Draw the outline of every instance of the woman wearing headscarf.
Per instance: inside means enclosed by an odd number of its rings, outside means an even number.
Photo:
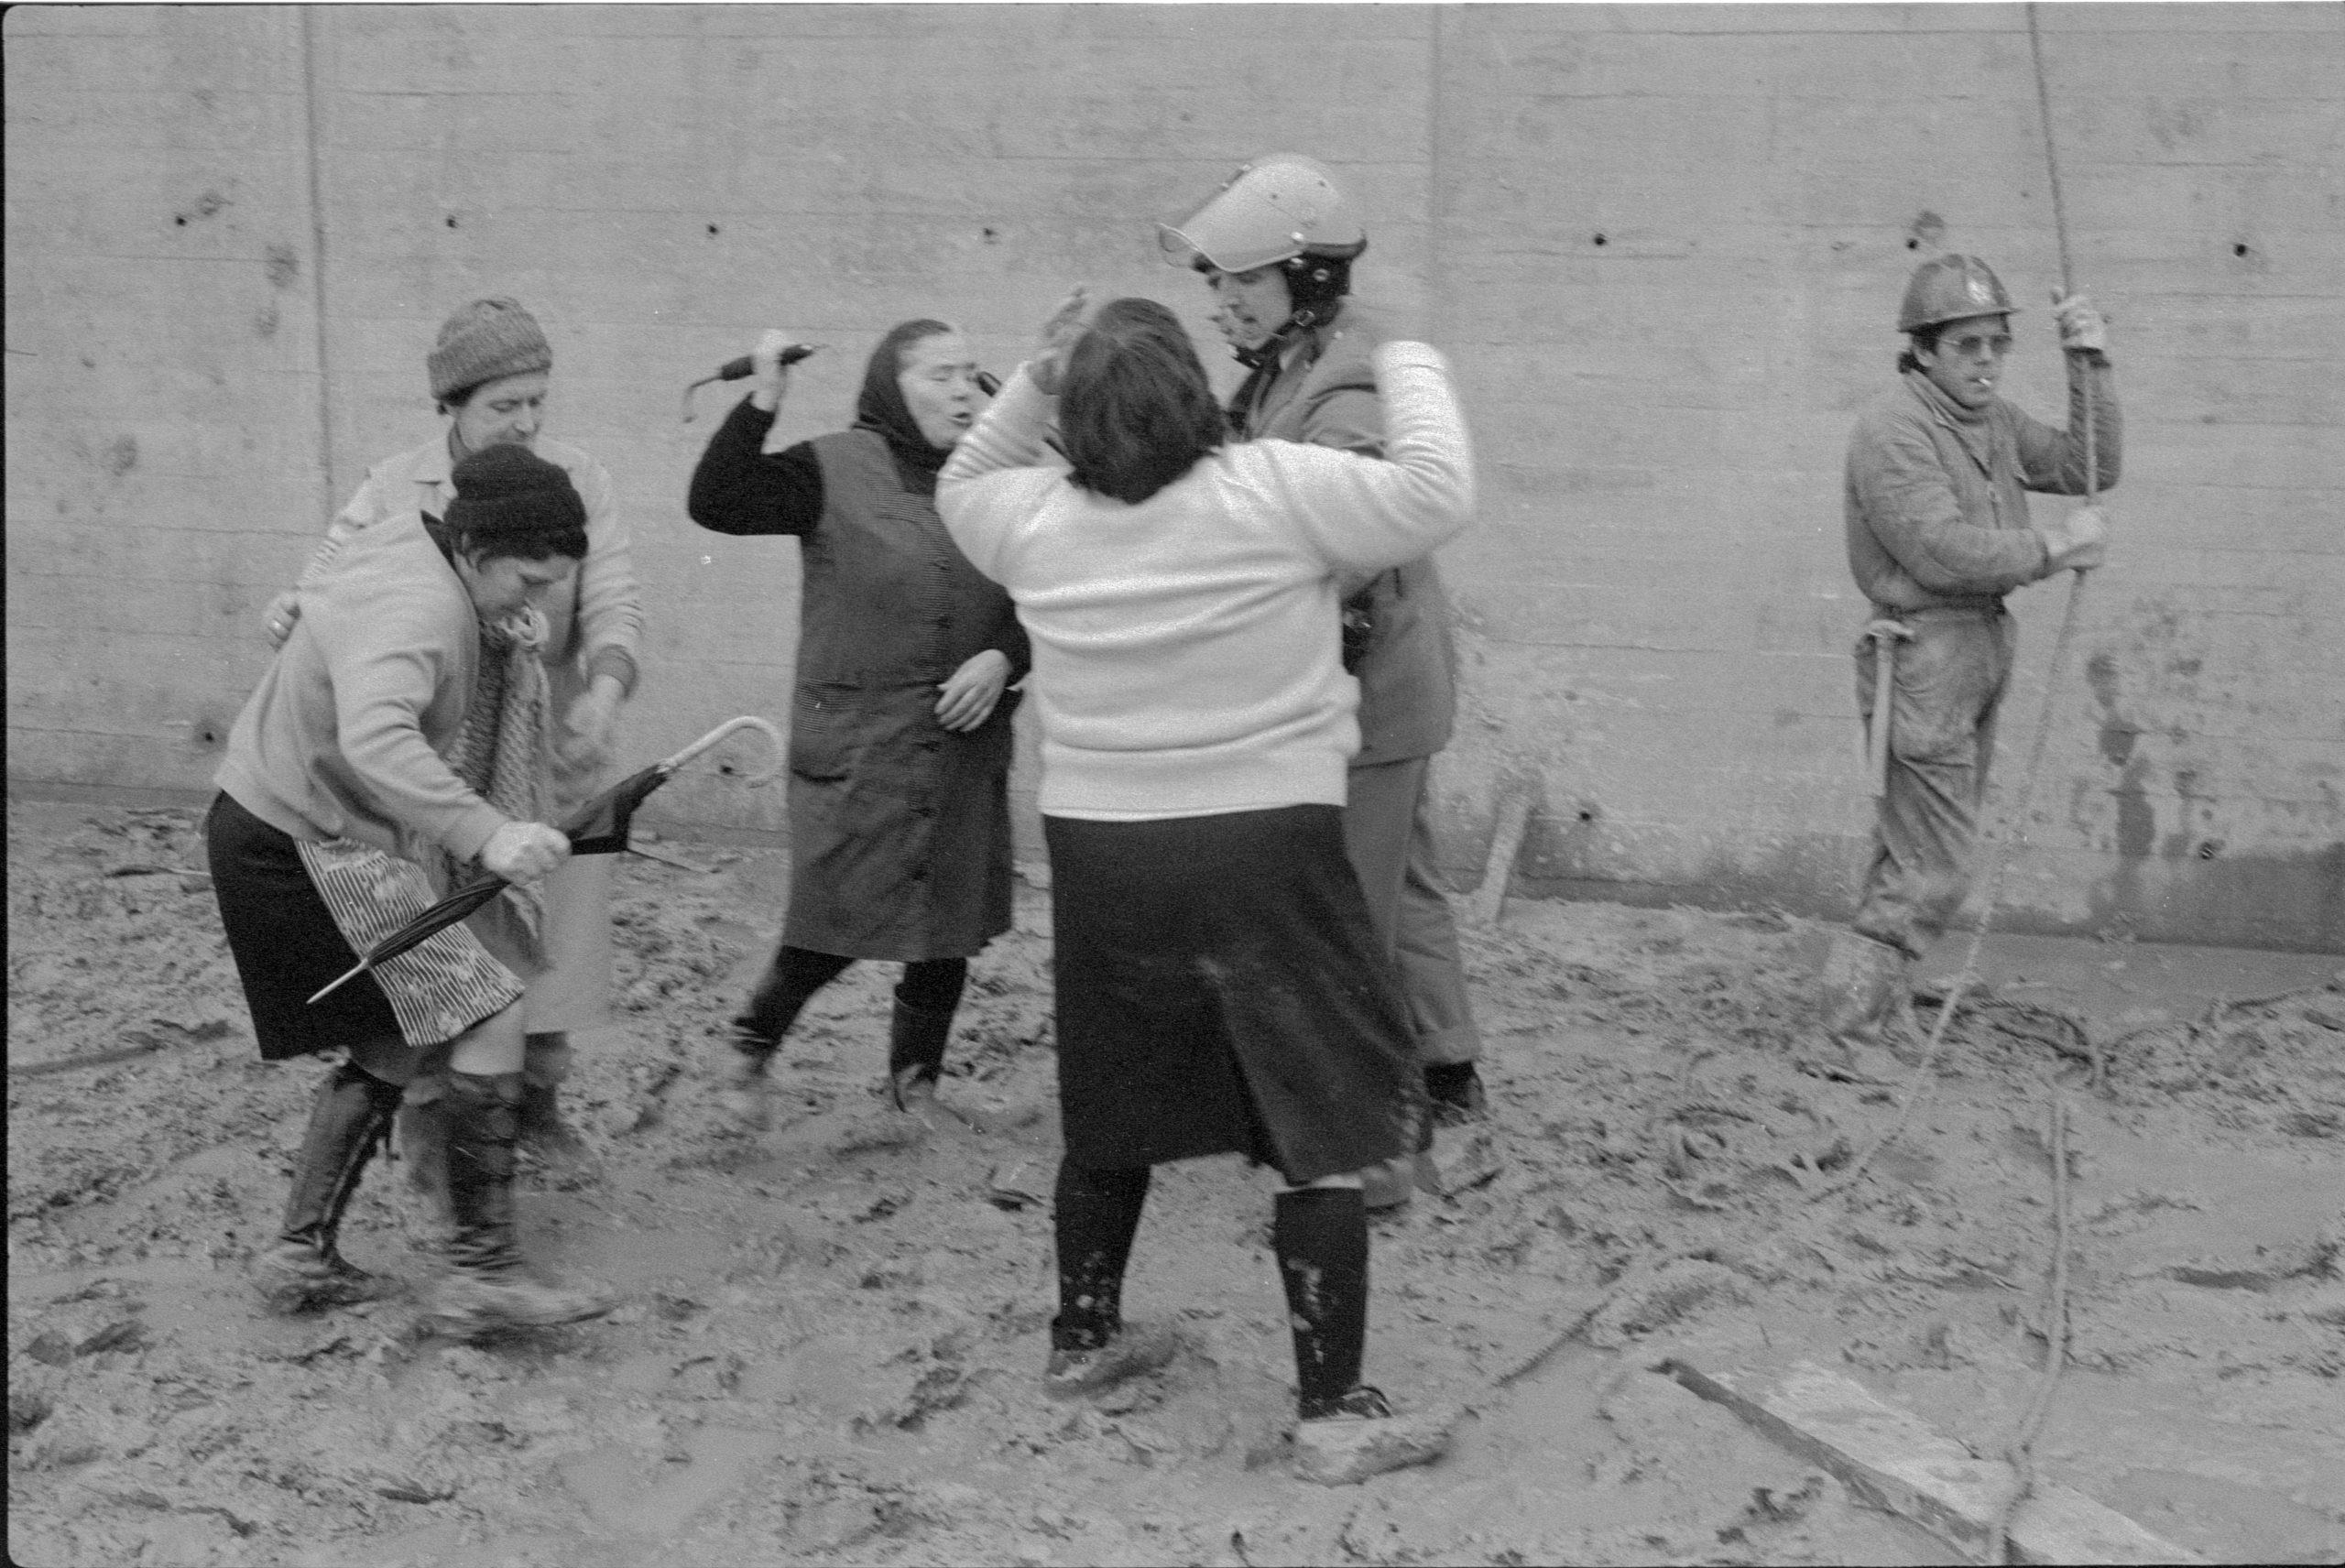
[[[1436,1456],[1447,1440],[1438,1419],[1402,1419],[1361,1377],[1368,1301],[1368,1233],[1359,1171],[1413,1150],[1427,1108],[1405,1005],[1377,939],[1343,836],[1347,763],[1359,745],[1358,683],[1340,664],[1337,579],[1418,559],[1466,524],[1474,496],[1467,435],[1439,355],[1423,343],[1386,343],[1373,355],[1388,425],[1387,461],[1274,439],[1232,445],[1194,350],[1172,313],[1152,300],[1116,299],[1083,332],[1079,290],[1046,330],[1044,350],[1015,376],[944,469],[940,503],[950,531],[978,568],[1008,588],[1033,643],[1043,771],[1040,798],[1053,865],[1054,967],[1063,1159],[1054,1192],[1059,1299],[1044,1384],[1053,1393],[1079,1393],[1164,1364],[1174,1348],[1166,1334],[1124,1327],[1120,1285],[1155,1163],[1236,1150],[1280,1173],[1271,1239],[1291,1314],[1298,1374],[1297,1470],[1333,1485]],[[1054,416],[1067,465],[1052,463],[1046,438]]]
[[[714,435],[693,477],[687,509],[700,526],[731,535],[787,535],[799,539],[803,573],[788,790],[792,872],[785,930],[774,958],[735,1022],[728,1098],[747,1125],[762,1123],[769,1063],[811,996],[858,959],[897,960],[906,966],[894,993],[887,1088],[895,1106],[929,1120],[969,958],[1010,924],[1011,843],[1008,802],[1014,683],[1027,672],[1028,646],[1006,593],[973,568],[946,533],[935,509],[936,474],[984,406],[979,373],[961,335],[943,321],[918,318],[891,329],[867,361],[853,428],[763,453],[785,387],[787,333],[768,332],[753,352],[753,388]]]

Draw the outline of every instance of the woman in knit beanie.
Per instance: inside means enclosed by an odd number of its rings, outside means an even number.
[[[585,515],[588,550],[571,583],[534,598],[550,628],[544,656],[556,766],[551,783],[557,810],[584,801],[601,783],[618,713],[635,686],[642,620],[639,590],[613,483],[605,466],[587,452],[540,433],[551,383],[551,348],[537,319],[516,299],[495,295],[461,304],[442,324],[425,357],[427,391],[449,422],[444,431],[375,466],[330,528],[302,583],[309,585],[357,533],[410,511],[446,518],[463,489],[453,474],[459,461],[502,447],[526,450],[565,472]],[[548,969],[531,983],[527,1004],[529,1052],[522,1115],[525,1147],[559,1166],[576,1167],[585,1145],[562,1117],[556,1094],[570,1065],[569,1032],[609,1022],[609,857],[590,856],[565,866],[548,881],[545,945]],[[436,1085],[423,1081],[411,1088],[406,1125],[418,1181],[437,1185],[428,1122]],[[288,593],[269,606],[268,635],[281,645],[300,611],[295,594]]]
[[[466,403],[474,388],[504,377],[551,373],[552,363],[551,350],[537,321],[518,301],[504,296],[478,299],[458,309],[442,325],[427,360],[431,394],[444,412]]]

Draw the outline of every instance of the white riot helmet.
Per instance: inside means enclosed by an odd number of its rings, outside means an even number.
[[[1262,156],[1240,167],[1217,192],[1178,226],[1159,223],[1160,242],[1172,266],[1208,266],[1221,272],[1240,273],[1307,255],[1336,259],[1354,258],[1366,247],[1365,233],[1327,169],[1314,159],[1290,152]]]

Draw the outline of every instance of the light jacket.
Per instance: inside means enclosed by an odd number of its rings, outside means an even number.
[[[467,591],[413,509],[353,535],[333,562],[304,580],[294,629],[235,721],[214,784],[263,821],[301,842],[346,837],[428,865],[427,844],[469,862],[508,819],[463,782],[443,758],[459,735],[474,690],[480,655],[477,614]]]
[[[1850,440],[1845,472],[1846,544],[1854,581],[1876,606],[1892,611],[1995,607],[2011,589],[2051,575],[2045,538],[2031,528],[2024,491],[2080,495],[2086,489],[2085,384],[2078,362],[2097,355],[2069,354],[2070,417],[2066,430],[2045,426],[1999,397],[1975,414],[1953,402],[1919,371],[1910,371],[1863,412]],[[2117,483],[2121,465],[2121,421],[2110,370],[2102,359],[2091,370],[2098,483],[2105,490]]]
[[[561,735],[571,703],[599,674],[611,673],[630,694],[636,683],[642,620],[639,583],[632,565],[630,535],[619,516],[615,486],[605,466],[583,449],[542,436],[530,448],[537,455],[566,470],[586,509],[588,552],[569,585],[531,601],[547,617],[551,635],[544,656],[553,724]],[[451,475],[453,462],[445,433],[376,465],[333,523],[301,583],[306,586],[353,537],[385,520],[412,510],[441,518],[456,493]],[[583,793],[590,779],[572,776],[558,749],[551,764],[556,792],[566,799]]]
[[[1456,703],[1455,658],[1445,592],[1430,554],[1379,573],[1366,584],[1369,637],[1355,671],[1360,684],[1360,747],[1351,765],[1364,767],[1431,756],[1445,746],[1452,733]],[[1359,306],[1347,303],[1333,321],[1307,331],[1288,352],[1276,374],[1230,408],[1232,426],[1243,439],[1285,439],[1377,457],[1384,453],[1384,413],[1371,364],[1373,333]],[[1360,585],[1349,581],[1342,585],[1348,600]]]

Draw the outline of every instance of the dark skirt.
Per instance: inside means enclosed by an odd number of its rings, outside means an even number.
[[[1062,1124],[1067,1160],[1085,1166],[1128,1168],[1224,1152],[1242,1152],[1299,1182],[1358,1170],[1415,1149],[1426,1108],[1403,1001],[1371,933],[1366,904],[1345,850],[1338,807],[1306,805],[1132,823],[1045,818],[1053,873],[1054,965]]]
[[[359,908],[338,914],[320,885],[315,852],[322,848],[371,855],[356,844],[302,845],[224,793],[217,797],[205,824],[208,863],[227,941],[244,988],[261,1057],[274,1062],[338,1049],[378,1075],[395,1078],[423,1048],[443,1042],[520,998],[520,984],[485,949],[468,922],[449,928],[377,970],[353,978],[313,1006],[308,998],[357,964],[353,940],[371,943],[430,903],[430,889],[421,872],[382,855],[372,858],[399,877],[356,868],[322,873]],[[354,940],[349,929],[368,932]]]

